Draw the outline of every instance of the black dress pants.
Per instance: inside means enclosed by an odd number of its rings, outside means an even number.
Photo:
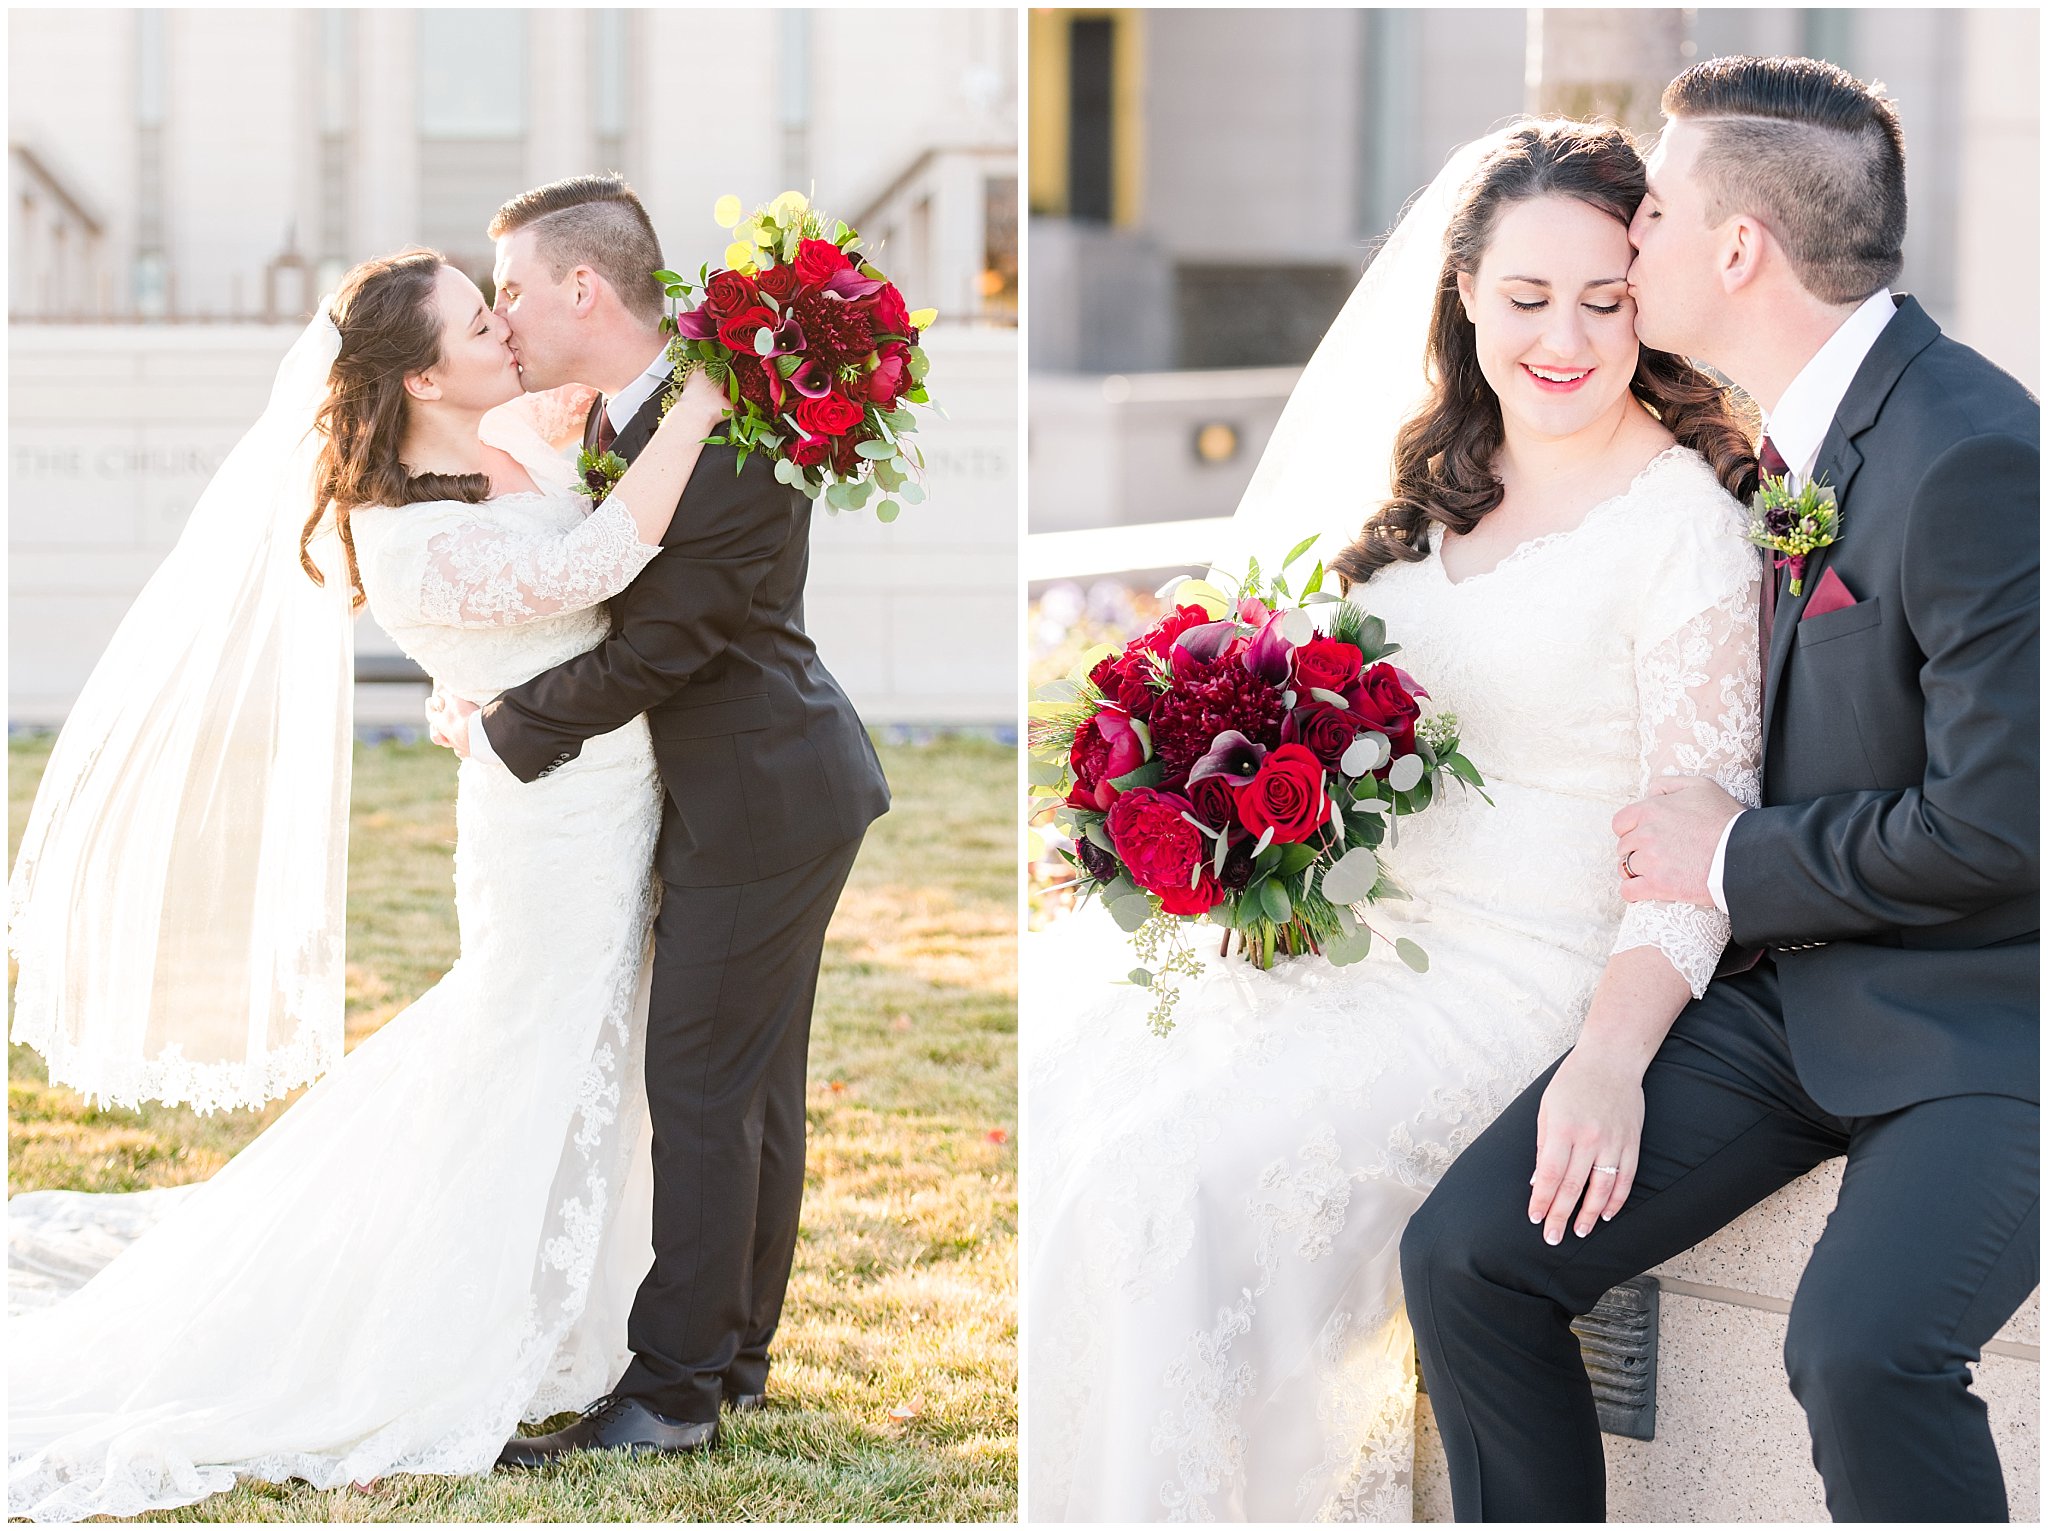
[[[1448,1458],[1458,1520],[1601,1521],[1605,1514],[1605,1466],[1593,1399],[1570,1323],[1611,1287],[1687,1249],[1826,1158],[1847,1155],[1841,1195],[1795,1292],[1784,1353],[1792,1389],[1805,1411],[1831,1517],[1837,1520],[2005,1520],[2008,1508],[1984,1403],[1969,1390],[1971,1363],[2038,1282],[2038,1105],[2013,1097],[1982,1095],[1931,1099],[1882,1116],[1840,1119],[1819,1108],[1800,1084],[1786,1043],[1774,966],[1768,963],[1716,984],[1684,1011],[1644,1077],[1646,1119],[1638,1177],[1625,1208],[1582,1240],[1569,1227],[1555,1248],[1527,1218],[1539,1104],[1553,1065],[1457,1160],[1411,1222],[1402,1244],[1402,1270],[1420,1361]]]
[[[646,1058],[654,1174],[653,1267],[635,1297],[627,1334],[634,1358],[616,1390],[675,1420],[706,1422],[717,1419],[722,1395],[763,1392],[796,1242],[804,1178],[807,1045],[825,933],[862,841],[859,837],[809,862],[761,881],[714,888],[665,886],[657,919]]]

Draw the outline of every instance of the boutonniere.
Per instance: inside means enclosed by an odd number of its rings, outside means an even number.
[[[602,503],[630,466],[617,452],[608,451],[600,454],[584,448],[579,453],[577,464],[580,490],[590,498],[594,508]]]
[[[1811,554],[1836,542],[1840,530],[1835,491],[1820,478],[1801,482],[1796,475],[1789,473],[1776,477],[1764,476],[1752,505],[1747,537],[1754,544],[1777,554],[1772,566],[1791,568],[1790,595],[1801,595],[1805,561]]]

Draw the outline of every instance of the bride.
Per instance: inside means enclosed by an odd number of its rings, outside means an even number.
[[[1453,792],[1403,829],[1390,859],[1414,901],[1376,906],[1375,919],[1429,951],[1430,971],[1412,975],[1384,943],[1351,968],[1298,958],[1266,971],[1211,955],[1164,1040],[1147,1033],[1144,990],[1108,986],[1130,961],[1107,918],[1078,916],[1029,944],[1029,1509],[1033,1519],[1410,1519],[1415,1384],[1397,1260],[1403,1224],[1458,1152],[1561,1053],[1633,1009],[1674,1013],[1709,981],[1727,937],[1726,916],[1686,906],[1623,902],[1609,819],[1662,774],[1707,775],[1754,804],[1759,741],[1758,560],[1735,497],[1755,483],[1751,448],[1722,392],[1681,358],[1641,348],[1633,330],[1627,227],[1644,192],[1644,168],[1623,132],[1610,126],[1527,121],[1460,153],[1402,221],[1305,373],[1236,517],[1234,535],[1263,553],[1379,502],[1365,528],[1332,562],[1460,727],[1493,801]],[[1544,1107],[1552,1135],[1600,1114],[1602,1077],[1592,1049],[1561,1064]],[[1625,1195],[1632,1140],[1601,1156],[1580,1211],[1560,1199],[1547,1232],[1580,1237]]]
[[[486,1473],[517,1424],[590,1403],[626,1365],[626,1310],[651,1257],[641,1061],[659,791],[644,720],[634,719],[534,786],[468,763],[458,771],[456,889],[462,955],[439,984],[340,1060],[343,851],[351,732],[348,613],[361,600],[448,693],[479,701],[597,643],[608,629],[604,606],[653,556],[724,397],[695,378],[633,466],[595,510],[521,397],[505,327],[464,274],[419,249],[356,266],[282,363],[269,408],[206,491],[176,549],[117,634],[52,754],[13,875],[11,943],[20,967],[14,1035],[45,1053],[54,1078],[105,1098],[246,1106],[333,1070],[207,1183],[135,1196],[26,1195],[10,1201],[10,1263],[56,1273],[60,1299],[10,1319],[9,1514],[58,1521],[186,1505],[249,1477],[335,1487],[392,1473]]]

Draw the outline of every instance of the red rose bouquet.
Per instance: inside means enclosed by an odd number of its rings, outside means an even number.
[[[1030,741],[1032,790],[1075,846],[1066,856],[1083,895],[1099,895],[1146,961],[1130,977],[1155,992],[1154,1030],[1169,1030],[1175,995],[1167,975],[1199,971],[1184,926],[1197,918],[1225,927],[1224,946],[1267,968],[1279,957],[1317,953],[1339,966],[1364,959],[1375,935],[1361,912],[1376,901],[1404,897],[1378,855],[1398,834],[1398,820],[1430,808],[1446,775],[1483,790],[1479,771],[1459,752],[1456,716],[1424,707],[1430,695],[1412,675],[1388,662],[1397,651],[1380,619],[1322,589],[1324,569],[1316,563],[1296,604],[1285,574],[1313,545],[1313,538],[1294,549],[1268,584],[1255,562],[1233,596],[1204,581],[1176,581],[1174,611],[1120,650],[1104,647],[1084,656],[1075,673],[1038,692]],[[1416,971],[1427,970],[1422,949],[1404,937],[1395,950]],[[1315,605],[1328,608],[1322,632],[1309,615]]]
[[[885,523],[925,496],[911,474],[924,468],[922,452],[906,440],[918,427],[909,405],[928,405],[926,355],[917,342],[937,317],[933,309],[910,311],[899,291],[861,252],[857,232],[813,208],[802,194],[790,191],[743,219],[737,197],[720,198],[714,218],[735,235],[720,270],[702,269],[695,284],[666,269],[655,274],[671,299],[684,304],[670,320],[671,403],[692,371],[700,368],[725,388],[734,409],[719,439],[738,447],[740,462],[757,450],[773,458],[776,477],[835,511],[863,508],[878,491],[877,516]]]

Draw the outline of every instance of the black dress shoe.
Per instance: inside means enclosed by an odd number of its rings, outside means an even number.
[[[722,1400],[725,1408],[735,1414],[744,1414],[764,1410],[766,1406],[765,1393],[726,1393]]]
[[[631,1398],[606,1397],[558,1432],[536,1437],[515,1437],[504,1446],[496,1465],[503,1467],[528,1467],[548,1464],[576,1451],[589,1449],[622,1450],[636,1456],[665,1454],[706,1449],[716,1442],[717,1422],[697,1423],[673,1420],[656,1413],[640,1402]]]

